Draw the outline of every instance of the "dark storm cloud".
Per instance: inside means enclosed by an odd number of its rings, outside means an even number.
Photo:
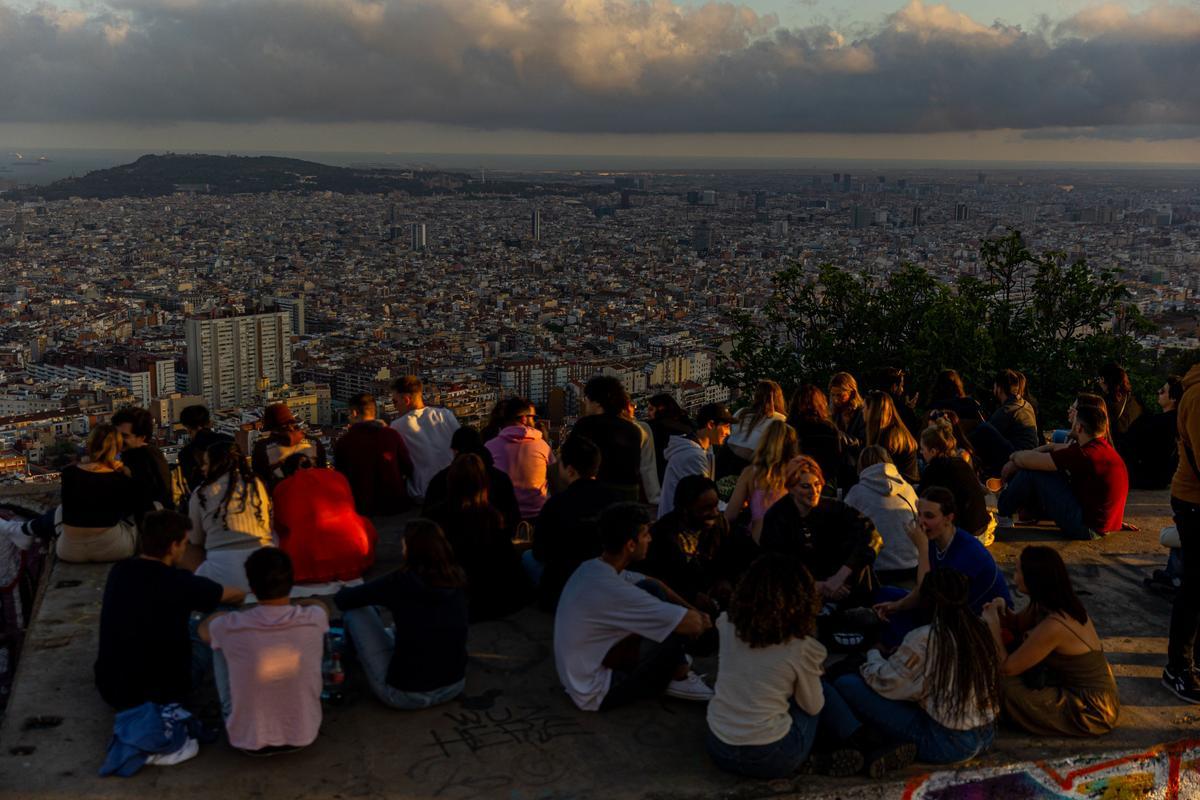
[[[1147,131],[1189,131],[1200,122],[1200,10],[1160,5],[1138,15],[1107,5],[1033,31],[978,23],[947,7],[914,0],[869,33],[850,40],[826,26],[791,30],[742,6],[715,3],[692,9],[664,0],[387,0],[119,0],[84,11],[48,3],[26,12],[0,2],[0,121],[9,122],[307,122],[405,121],[563,132],[791,132],[910,133],[998,129],[1048,129],[1095,128],[1091,135],[1131,138]]]

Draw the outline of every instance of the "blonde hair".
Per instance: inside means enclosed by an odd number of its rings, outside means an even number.
[[[867,445],[880,445],[891,454],[916,452],[917,448],[916,442],[898,415],[891,397],[886,392],[871,392],[867,399],[865,415]]]
[[[122,440],[121,433],[111,424],[99,424],[94,427],[89,435],[86,446],[86,454],[89,462],[103,465],[118,471],[125,469],[119,460]]]
[[[843,388],[848,390],[851,394],[851,398],[849,402],[850,410],[853,411],[863,406],[864,402],[859,392],[857,382],[853,375],[847,372],[839,372],[832,375],[829,384],[828,394],[832,396],[835,388]]]
[[[953,456],[957,454],[958,444],[951,422],[944,418],[934,420],[921,432],[921,443],[928,449],[936,454]]]
[[[773,420],[767,427],[763,436],[752,457],[751,464],[755,470],[753,483],[755,487],[776,491],[785,488],[786,482],[785,467],[790,460],[800,454],[799,439],[794,429],[783,421]]]

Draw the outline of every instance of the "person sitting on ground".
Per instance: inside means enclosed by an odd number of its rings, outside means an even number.
[[[735,581],[750,563],[755,547],[746,535],[731,535],[727,521],[720,512],[717,485],[705,475],[687,475],[675,487],[675,503],[672,511],[655,522],[651,528],[652,540],[646,561],[635,565],[638,570],[669,585],[689,604],[711,615],[726,606]]]
[[[62,534],[55,542],[56,557],[64,561],[75,563],[119,561],[135,554],[138,533],[133,516],[142,509],[143,493],[119,459],[121,436],[114,426],[100,423],[92,429],[86,444],[86,461],[66,467],[61,474],[61,508],[57,516],[61,523]]]
[[[187,565],[195,567],[196,574],[247,590],[244,562],[255,549],[275,544],[272,532],[270,498],[262,481],[254,474],[237,444],[233,442],[217,442],[204,455],[206,479],[190,498],[189,514],[191,521]]]
[[[142,492],[142,500],[136,517],[140,519],[145,512],[157,509],[176,510],[169,467],[160,449],[153,443],[154,429],[153,415],[146,409],[129,406],[121,409],[113,415],[111,423],[122,435],[121,463],[129,470],[131,476]]]
[[[424,518],[408,522],[402,540],[402,560],[400,568],[361,586],[342,588],[334,598],[335,607],[344,612],[344,624],[373,694],[384,704],[399,710],[422,709],[450,701],[461,694],[465,685],[468,626],[467,578],[450,545],[437,524]],[[386,627],[376,607],[388,608],[393,621],[392,629]]]
[[[459,422],[453,412],[443,407],[426,406],[423,397],[423,383],[417,376],[409,375],[396,379],[391,385],[391,395],[397,415],[390,427],[399,433],[406,444],[413,466],[413,471],[408,483],[409,496],[423,501],[431,478],[452,462],[451,441],[453,434],[459,427]]]
[[[886,450],[878,446],[870,446],[863,449],[858,458],[859,480],[846,494],[844,502],[867,517],[882,537],[882,546],[875,560],[874,568],[879,581],[887,586],[915,580],[919,558],[916,547],[908,536],[907,529],[916,520],[917,493],[897,472]]]
[[[583,436],[573,434],[562,444],[559,462],[567,482],[566,490],[549,498],[536,522],[530,558],[542,567],[538,582],[539,604],[543,610],[554,611],[563,587],[572,573],[585,561],[599,556],[602,550],[598,522],[601,512],[620,499],[612,489],[596,480],[601,458],[599,447]]]
[[[782,389],[777,382],[769,380],[760,380],[756,385],[751,405],[739,412],[724,447],[717,454],[717,479],[732,475],[738,475],[750,462],[771,421],[777,420],[786,422],[786,406]]]
[[[928,411],[953,411],[963,426],[964,431],[968,432],[984,420],[982,409],[978,401],[967,394],[961,377],[957,371],[950,369],[940,371],[929,394]]]
[[[1099,408],[1081,405],[1076,411],[1071,433],[1076,441],[1066,447],[1049,451],[1023,450],[1014,453],[1002,474],[1008,481],[998,500],[999,515],[1010,518],[1023,509],[1027,515],[1045,514],[1049,516],[1068,539],[1084,540],[1098,538],[1107,533],[1121,530],[1128,487],[1128,474],[1124,463],[1107,438],[1107,417]]]
[[[800,454],[797,432],[788,424],[774,419],[761,440],[750,465],[742,471],[725,510],[725,516],[730,525],[734,525],[748,505],[750,515],[750,533],[754,542],[759,542],[764,518],[771,506],[787,494],[786,470],[789,463]]]
[[[716,467],[716,451],[728,438],[733,418],[723,403],[710,403],[701,407],[697,414],[695,431],[683,436],[673,436],[665,452],[668,464],[662,483],[658,512],[659,517],[666,516],[674,509],[676,488],[683,478],[692,475],[715,479]]]
[[[531,585],[512,542],[512,529],[507,525],[500,511],[489,502],[487,472],[482,459],[472,453],[457,456],[447,474],[447,500],[432,512],[432,519],[439,524],[467,576],[470,587],[470,609],[472,622],[504,617],[524,606],[531,596]]]
[[[693,431],[693,425],[687,414],[671,394],[661,393],[650,397],[648,401],[648,422],[653,435],[658,477],[661,484],[667,465],[667,460],[664,453],[670,438],[676,435],[685,435]]]
[[[374,562],[377,533],[373,522],[357,512],[351,487],[345,476],[338,471],[315,469],[306,455],[296,452],[283,463],[284,480],[278,485],[272,498],[274,527],[280,548],[291,558],[294,582],[303,584],[353,580],[361,577]]]
[[[895,412],[895,416],[908,432],[911,438],[920,428],[920,423],[914,409],[920,393],[908,397],[905,385],[906,375],[904,370],[896,367],[882,367],[871,372],[868,388],[868,405],[870,404],[869,395],[874,391],[881,391],[888,396],[892,403]],[[901,468],[901,475],[905,474]]]
[[[789,464],[789,494],[774,504],[764,518],[760,543],[763,553],[779,553],[797,557],[817,581],[817,588],[823,600],[830,603],[836,602],[840,608],[854,608],[869,604],[875,587],[875,577],[872,568],[882,541],[878,531],[866,516],[842,502],[822,494],[824,478],[819,466],[811,457],[799,456]]]
[[[521,518],[528,521],[536,519],[548,497],[548,470],[555,460],[551,449],[536,426],[537,415],[534,405],[524,398],[511,398],[504,402],[504,412],[501,417],[502,424],[497,436],[486,442],[485,447],[491,453],[495,467],[509,476],[515,491]]]
[[[916,744],[918,761],[931,764],[951,764],[972,758],[991,748],[1001,701],[999,654],[986,625],[971,608],[969,580],[957,570],[948,568],[929,571],[920,583],[919,594],[927,608],[929,623],[909,632],[896,651],[886,658],[877,650],[871,650],[859,673],[842,675],[833,681],[834,687],[860,720],[866,720],[883,736]]]
[[[978,476],[978,457],[967,433],[957,413],[952,410],[942,410],[936,409],[930,411],[927,415],[925,427],[944,424],[948,427],[955,441],[954,451],[957,457],[971,465]],[[919,431],[916,438],[920,441]],[[922,469],[926,466],[922,463]]]
[[[828,395],[831,405],[831,416],[840,433],[840,444],[842,455],[836,478],[836,485],[847,490],[857,479],[857,458],[866,441],[865,404],[859,392],[857,382],[852,374],[845,372],[837,372],[830,378]]]
[[[1092,620],[1076,595],[1060,553],[1046,546],[1029,546],[1020,553],[1015,576],[1018,590],[1031,598],[1027,609],[1014,616],[1000,600],[990,602],[982,614],[991,631],[999,652],[1006,654],[1004,628],[1014,635],[1020,646],[1001,657],[1004,714],[1030,733],[1049,736],[1100,736],[1114,729],[1121,709],[1117,686]]]
[[[98,652],[94,667],[95,683],[103,700],[118,711],[149,703],[189,705],[197,677],[193,673],[193,645],[188,628],[191,612],[211,613],[219,604],[240,604],[245,592],[177,568],[187,547],[188,518],[172,511],[156,511],[147,513],[142,519],[139,555],[114,564],[107,577],[100,612]]]
[[[928,621],[920,614],[925,606],[921,596],[927,572],[951,568],[967,578],[969,592],[966,603],[974,614],[979,615],[987,603],[999,597],[1011,608],[1012,600],[1005,578],[994,558],[977,538],[957,526],[957,506],[952,492],[944,487],[933,486],[925,489],[918,499],[918,524],[910,526],[908,533],[918,551],[917,588],[910,592],[886,586],[877,593],[876,613],[890,624],[883,638],[888,645],[897,641],[913,628]]]
[[[358,512],[364,516],[400,514],[412,506],[406,484],[413,474],[413,464],[403,437],[377,418],[377,405],[375,397],[367,392],[352,396],[348,403],[350,426],[334,445],[334,466],[349,482]]]
[[[1109,436],[1118,453],[1124,458],[1127,442],[1127,435],[1131,427],[1143,414],[1143,407],[1133,394],[1132,384],[1127,371],[1115,362],[1108,362],[1101,368],[1098,383],[1109,410]]]
[[[451,437],[450,449],[454,458],[464,454],[474,454],[482,460],[487,470],[489,502],[500,511],[504,519],[505,528],[515,529],[522,520],[513,484],[509,477],[493,465],[491,452],[485,447],[478,431],[470,426],[460,426]],[[432,477],[426,489],[421,512],[427,518],[439,507],[445,503],[447,496],[447,476],[450,470],[448,465]]]
[[[570,699],[583,711],[605,710],[663,693],[682,699],[708,701],[713,691],[690,669],[684,651],[690,642],[713,627],[709,617],[686,604],[681,597],[659,581],[628,570],[629,565],[645,558],[650,544],[649,517],[639,504],[624,502],[606,508],[599,517],[603,554],[580,565],[564,586],[555,616],[553,646],[557,673]]]
[[[1184,389],[1180,376],[1170,375],[1158,390],[1157,401],[1163,413],[1140,415],[1130,426],[1126,439],[1123,457],[1128,470],[1131,486],[1138,489],[1157,490],[1168,488],[1178,464],[1178,420],[1176,407],[1183,394]]]
[[[707,708],[707,750],[715,765],[727,771],[760,779],[787,778],[806,762],[821,728],[839,741],[824,741],[825,752],[815,759],[828,775],[852,775],[865,765],[874,778],[909,764],[916,752],[913,744],[886,744],[872,735],[871,726],[860,723],[839,695],[821,679],[827,650],[816,638],[816,618],[821,602],[810,574],[794,558],[766,555],[756,560],[737,586],[729,610],[715,621],[719,642],[719,669],[713,698]]]
[[[921,453],[926,465],[918,489],[918,494],[933,486],[943,486],[952,492],[959,515],[958,525],[975,536],[987,547],[994,541],[995,519],[987,508],[986,491],[970,464],[961,457],[958,448],[958,441],[948,420],[940,417],[921,433],[920,441]]]
[[[887,392],[876,390],[868,394],[865,409],[866,432],[865,446],[877,445],[883,447],[888,453],[898,473],[909,483],[915,485],[920,480],[917,456],[917,444],[908,428],[898,415],[896,407],[891,396]]]
[[[624,500],[636,501],[640,498],[642,430],[626,417],[629,398],[619,380],[613,376],[600,375],[590,379],[585,386],[582,401],[582,415],[572,429],[572,433],[586,437],[600,448],[602,456],[598,480],[609,487]]]
[[[276,484],[283,479],[282,464],[291,454],[300,453],[306,454],[317,467],[323,469],[327,466],[325,449],[320,441],[307,437],[302,426],[288,406],[282,403],[274,403],[265,408],[262,419],[262,428],[264,435],[254,442],[251,457],[251,464],[254,473],[263,483],[269,493],[273,491]]]
[[[640,500],[649,505],[655,506],[660,502],[662,477],[658,473],[656,463],[656,457],[652,430],[647,422],[636,418],[636,405],[630,400],[626,407],[625,418],[634,423],[640,430],[640,460],[639,469],[641,494]]]
[[[184,480],[189,493],[199,487],[204,477],[202,459],[204,453],[209,446],[219,441],[233,441],[231,436],[213,431],[210,411],[205,405],[192,405],[183,409],[180,414],[180,423],[188,433],[189,441],[179,451],[177,462],[183,473]]]
[[[993,385],[993,394],[999,405],[984,424],[976,426],[970,433],[972,445],[979,456],[981,470],[988,476],[997,476],[1014,451],[1037,448],[1040,443],[1036,414],[1033,406],[1021,393],[1022,379],[1021,374],[1011,369],[1002,369],[996,374]]]
[[[815,459],[827,476],[835,480],[842,458],[842,441],[837,427],[831,419],[827,399],[821,389],[811,384],[804,384],[794,393],[789,406],[787,422],[797,433],[802,453]]]
[[[322,719],[321,695],[323,687],[322,665],[325,633],[329,630],[328,611],[321,601],[315,599],[289,600],[294,581],[291,559],[280,549],[269,547],[256,550],[245,562],[247,581],[256,599],[256,606],[241,610],[215,613],[204,620],[197,631],[199,638],[213,647],[214,677],[230,745],[251,754],[302,748],[312,743],[318,735]],[[306,458],[301,453],[289,458]]]

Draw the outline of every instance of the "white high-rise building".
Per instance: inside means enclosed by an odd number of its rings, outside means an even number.
[[[257,404],[260,399],[260,379],[264,379],[268,387],[277,387],[292,382],[292,354],[291,350],[292,318],[289,312],[277,311],[239,316],[188,319],[185,323],[188,370],[188,392],[203,397],[210,408],[216,409]]]

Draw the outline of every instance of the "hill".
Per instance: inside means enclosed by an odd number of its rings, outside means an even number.
[[[196,189],[214,194],[259,193],[277,191],[332,191],[344,193],[403,191],[418,195],[456,189],[467,183],[467,176],[455,173],[415,172],[378,168],[344,168],[297,159],[269,156],[146,155],[129,164],[91,172],[81,177],[64,179],[42,187],[32,187],[9,193],[11,198],[29,200],[35,199],[56,200],[72,197],[92,198],[149,197],[168,195],[184,189]]]

